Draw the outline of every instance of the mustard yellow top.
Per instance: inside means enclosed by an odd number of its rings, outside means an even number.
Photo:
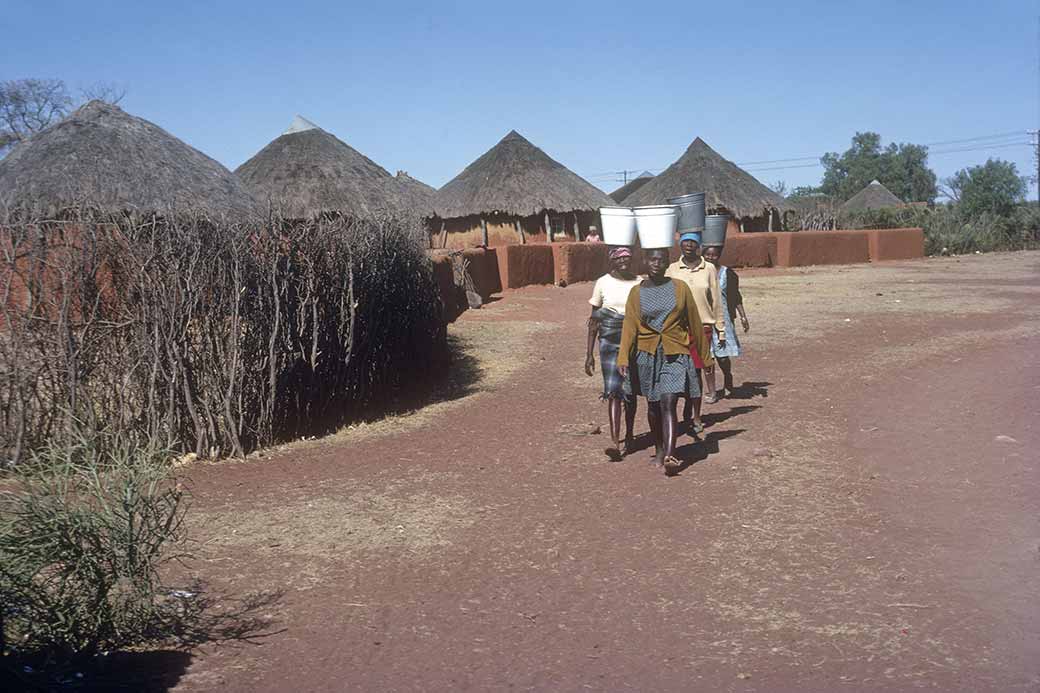
[[[719,336],[724,338],[725,332],[725,321],[716,268],[702,257],[697,265],[692,267],[687,265],[682,257],[677,261],[671,264],[666,271],[665,276],[683,281],[689,288],[705,325],[713,325]]]
[[[641,316],[640,284],[631,289],[627,301],[617,365],[628,366],[632,352],[636,349],[651,354],[656,353],[657,347],[661,344],[666,355],[689,354],[691,341],[705,363],[710,359],[710,342],[705,338],[702,323],[694,297],[684,282],[672,279],[676,295],[676,306],[665,318],[662,330],[658,332],[644,322]]]

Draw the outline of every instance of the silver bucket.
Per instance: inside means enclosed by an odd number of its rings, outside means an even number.
[[[705,228],[702,237],[702,246],[722,246],[725,242],[727,228],[730,216],[723,214],[714,214],[706,217],[705,222]]]
[[[679,209],[678,232],[681,233],[689,231],[702,231],[705,226],[705,192],[698,192],[668,199],[669,204],[677,205]]]

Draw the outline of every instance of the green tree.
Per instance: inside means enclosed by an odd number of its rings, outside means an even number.
[[[825,170],[819,191],[845,201],[876,179],[903,201],[921,201],[932,202],[937,194],[937,178],[927,165],[927,148],[921,145],[891,143],[882,149],[880,134],[871,132],[858,132],[852,139],[852,146],[842,154],[831,152],[820,158]]]
[[[1001,216],[1008,216],[1012,214],[1019,203],[1023,201],[1027,188],[1026,180],[1020,176],[1014,163],[997,159],[989,159],[985,164],[962,169],[944,181],[944,193],[958,204],[960,210],[966,217],[973,218],[987,212]]]

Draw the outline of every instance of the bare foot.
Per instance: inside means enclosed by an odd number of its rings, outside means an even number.
[[[663,463],[665,475],[670,476],[677,474],[681,465],[681,461],[673,456],[666,456]]]
[[[619,462],[623,459],[623,455],[617,444],[607,447],[604,451],[608,458],[613,462]]]

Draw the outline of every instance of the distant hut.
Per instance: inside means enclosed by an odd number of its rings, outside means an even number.
[[[436,192],[433,202],[434,214],[430,231],[440,238],[433,245],[455,248],[482,245],[494,246],[570,238],[580,241],[592,226],[598,226],[598,207],[616,204],[607,195],[553,159],[515,131],[511,131],[498,143]]]
[[[903,202],[883,185],[875,179],[843,204],[840,210],[844,213],[890,208],[897,208],[905,206]]]
[[[246,187],[260,203],[274,207],[289,218],[310,218],[326,213],[367,216],[394,211],[414,213],[424,216],[429,213],[433,189],[402,173],[396,177],[370,159],[326,131],[301,116],[296,116],[289,128],[234,171]]]
[[[708,213],[727,213],[733,217],[733,226],[743,231],[780,230],[782,213],[790,207],[789,203],[736,165],[722,157],[698,137],[693,142],[682,156],[664,171],[624,199],[623,204],[627,206],[666,204],[669,198],[702,191],[706,193],[706,209]]]
[[[216,217],[244,217],[255,213],[256,205],[242,184],[222,165],[149,121],[130,115],[114,105],[95,100],[86,104],[61,121],[36,134],[13,149],[0,163],[0,209],[5,208],[16,214],[22,213],[61,216],[70,209],[83,206],[108,214],[184,211],[200,212]]]
[[[637,177],[629,181],[609,195],[615,202],[620,204],[625,198],[629,196],[649,182],[654,176],[647,171],[645,171]]]

